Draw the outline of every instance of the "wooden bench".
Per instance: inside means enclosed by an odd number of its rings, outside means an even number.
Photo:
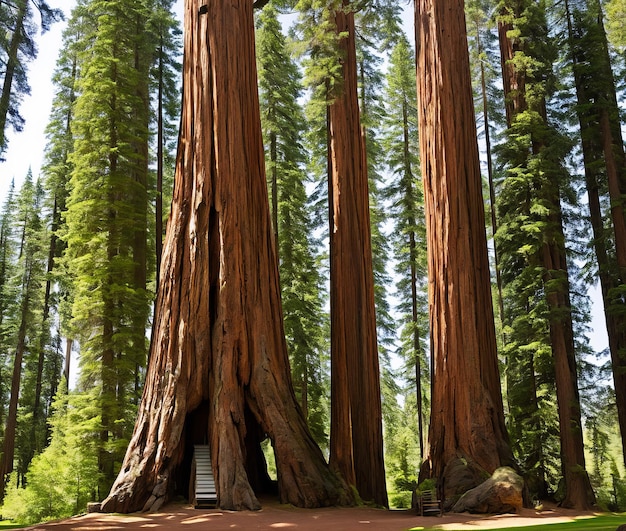
[[[429,490],[418,493],[417,506],[417,510],[420,516],[426,516],[436,514],[436,516],[442,516],[443,512],[442,505],[442,501],[438,498],[435,490]]]

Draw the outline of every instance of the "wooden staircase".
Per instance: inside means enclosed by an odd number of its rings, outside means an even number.
[[[213,475],[213,470],[211,462],[210,449],[208,445],[195,445],[192,466],[192,486],[194,489],[191,500],[196,509],[201,508],[208,508],[217,506],[217,496],[215,483]]]

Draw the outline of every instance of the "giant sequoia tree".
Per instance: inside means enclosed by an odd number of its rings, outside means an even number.
[[[306,507],[349,502],[346,488],[330,471],[308,429],[291,387],[287,351],[283,332],[277,266],[266,190],[254,54],[254,29],[251,0],[202,3],[198,0],[186,0],[183,79],[183,105],[173,204],[165,244],[148,373],[134,433],[117,481],[103,504],[103,511],[130,511],[157,508],[179,488],[186,493],[193,444],[209,441],[220,507],[231,509],[259,509],[256,493],[263,491],[268,479],[259,443],[267,434],[272,441],[276,458],[280,500]]]
[[[463,4],[463,0],[416,0],[416,10],[418,107],[421,157],[427,225],[431,346],[434,360],[429,462],[431,475],[442,480],[447,466],[459,457],[490,473],[503,464],[512,463],[512,457],[505,425],[496,351],[481,181],[473,106]],[[443,486],[450,486],[446,478]]]
[[[342,84],[328,109],[329,145],[330,260],[331,292],[330,302],[331,314],[331,464],[341,471],[347,481],[355,484],[362,498],[387,506],[382,441],[382,421],[373,277],[366,152],[364,139],[361,130],[357,91],[357,71],[354,14],[346,1],[335,11],[335,24],[342,61]]]

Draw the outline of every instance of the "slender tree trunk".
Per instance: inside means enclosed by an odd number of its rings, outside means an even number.
[[[15,446],[15,439],[17,423],[17,417],[22,371],[22,364],[26,347],[27,324],[30,300],[29,296],[31,288],[30,283],[30,266],[25,264],[27,277],[23,285],[23,297],[20,310],[20,325],[17,338],[17,343],[14,360],[9,406],[4,434],[3,449],[2,456],[0,460],[0,501],[4,499],[6,486],[8,480],[8,476],[13,470],[13,466]]]
[[[71,360],[71,356],[73,345],[73,339],[68,337],[66,339],[65,353],[64,364],[64,368],[63,373],[67,383],[67,389],[69,394],[70,386],[70,378]]]
[[[607,178],[614,184],[609,185],[609,194],[613,200],[611,214],[613,224],[618,228],[614,231],[616,246],[624,231],[623,222],[623,205],[619,202],[621,176],[626,170],[616,99],[614,78],[608,53],[608,47],[599,4],[593,4],[598,10],[597,27],[574,26],[569,5],[566,1],[569,37],[578,104],[577,110],[580,126],[590,218],[594,236],[593,241],[598,268],[609,346],[611,354],[616,402],[621,435],[623,460],[626,465],[626,325],[622,300],[614,295],[615,290],[625,281],[623,264],[618,261],[620,253],[615,257],[611,257],[607,248],[605,224],[601,206],[600,183]],[[601,79],[597,79],[588,69],[590,51],[580,42],[580,37],[591,33],[594,28],[602,38],[602,47],[594,55],[593,64],[602,72]]]
[[[278,182],[277,159],[277,139],[276,132],[272,131],[270,134],[270,160],[271,164],[270,169],[271,193],[271,210],[272,226],[274,237],[274,242],[277,253],[280,249],[279,242],[278,213]]]
[[[585,467],[583,433],[580,408],[571,307],[569,296],[569,280],[561,209],[559,182],[553,182],[546,186],[544,182],[535,184],[533,193],[541,197],[543,204],[552,205],[552,211],[544,218],[550,230],[544,234],[544,244],[534,257],[544,270],[543,279],[546,300],[549,311],[548,320],[556,383],[561,447],[561,466],[565,481],[565,498],[562,502],[562,506],[588,510],[594,501],[594,495]],[[511,128],[520,113],[529,108],[526,96],[526,73],[516,68],[514,58],[515,52],[523,47],[523,39],[509,37],[512,25],[499,23],[499,35],[504,86],[507,105],[507,124]],[[548,122],[545,99],[533,105],[533,109],[541,118],[544,124]],[[536,155],[546,147],[541,139],[531,138],[529,155]]]
[[[484,63],[481,59],[480,66],[481,90],[482,102],[483,120],[485,131],[485,144],[487,168],[489,190],[491,217],[490,215],[493,239],[494,257],[494,266],[496,279],[498,308],[502,325],[504,329],[504,311],[502,289],[502,283],[498,251],[495,236],[498,228],[497,219],[494,176],[492,159],[491,140],[488,107],[487,89]],[[482,56],[483,50],[478,27],[476,29],[477,35],[478,53]]]
[[[149,367],[135,430],[117,480],[103,506],[104,511],[156,510],[177,491],[186,491],[193,444],[209,440],[219,505],[223,509],[259,509],[255,489],[263,488],[252,479],[264,475],[258,444],[265,433],[271,438],[276,456],[279,494],[281,501],[307,507],[350,502],[350,496],[344,484],[330,472],[308,429],[293,392],[282,322],[276,257],[272,234],[264,168],[256,79],[252,2],[248,0],[202,3],[198,0],[185,0],[185,54],[183,70],[183,108],[173,203],[164,247],[162,280],[157,298]]]
[[[158,51],[158,81],[157,104],[157,158],[155,216],[155,233],[156,277],[156,290],[158,291],[160,280],[160,276],[163,242],[163,186],[164,164],[164,104],[163,106],[164,92],[163,37],[161,34],[160,39],[160,45]]]
[[[514,463],[505,426],[496,347],[480,169],[476,133],[463,0],[417,0],[415,4],[417,54],[417,85],[421,159],[427,222],[431,348],[434,358],[431,419],[429,432],[430,454],[428,458],[431,476],[443,480],[446,465],[461,457],[490,473],[500,466]]]
[[[420,459],[424,459],[423,403],[422,398],[422,380],[420,331],[418,317],[418,309],[417,262],[418,254],[416,233],[414,229],[416,221],[411,215],[408,222],[410,228],[409,239],[409,250],[411,286],[411,303],[412,313],[411,318],[413,329],[413,347],[415,359],[416,398]],[[415,178],[412,172],[410,158],[409,106],[405,102],[402,109],[403,119],[403,150],[405,179],[406,185],[405,196],[413,201],[417,194],[414,188]]]
[[[329,109],[330,139],[330,206],[331,231],[330,240],[331,266],[331,465],[337,468],[349,483],[352,478],[352,465],[354,469],[355,486],[362,498],[387,507],[387,498],[383,458],[381,401],[375,314],[367,167],[365,143],[361,128],[357,92],[357,68],[355,44],[354,14],[349,11],[348,3],[344,2],[344,9],[337,10],[335,17],[337,32],[347,34],[338,43],[344,54],[342,92],[336,95]]]
[[[410,238],[411,281],[412,320],[413,332],[413,346],[415,361],[416,398],[420,456],[422,460],[424,456],[423,410],[422,397],[422,387],[421,383],[422,375],[420,355],[421,351],[418,315],[417,283],[416,260],[416,248],[415,233],[411,231]],[[413,219],[410,226],[415,226]]]
[[[43,408],[41,403],[42,387],[46,348],[48,344],[48,340],[50,336],[50,325],[49,321],[50,305],[50,299],[52,283],[50,275],[54,267],[55,258],[57,253],[57,237],[56,233],[60,216],[56,199],[55,199],[52,212],[52,222],[47,264],[47,276],[46,280],[38,348],[38,357],[36,375],[35,395],[33,405],[33,413],[31,437],[33,442],[27,461],[24,465],[24,469],[26,470],[34,454],[41,452],[46,441],[39,438],[37,434],[37,428],[40,421],[40,417],[43,417]]]

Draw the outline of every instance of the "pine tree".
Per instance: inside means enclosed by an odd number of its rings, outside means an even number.
[[[79,56],[89,44],[93,20],[86,8],[86,0],[80,0],[74,8],[63,35],[62,47],[53,76],[55,92],[48,124],[46,128],[47,142],[43,169],[48,206],[51,212],[49,252],[49,273],[47,289],[54,287],[49,310],[52,314],[57,315],[59,332],[65,337],[66,345],[72,345],[74,333],[71,328],[71,295],[72,271],[64,257],[66,245],[63,236],[66,232],[65,215],[69,190],[69,182],[73,167],[70,157],[74,147],[74,137],[72,133],[72,123],[74,115],[74,104],[79,90],[78,84],[80,62]],[[64,370],[66,380],[69,381],[70,355],[66,354]]]
[[[397,287],[400,300],[399,311],[401,315],[401,340],[400,355],[405,362],[406,372],[405,377],[414,391],[416,410],[416,435],[419,442],[420,458],[424,459],[425,423],[426,415],[422,404],[426,403],[430,369],[426,356],[427,321],[424,317],[427,312],[424,297],[426,286],[426,242],[422,187],[419,170],[419,152],[417,122],[417,107],[415,87],[415,57],[407,38],[403,36],[392,50],[385,94],[386,107],[384,146],[388,165],[394,178],[385,192],[391,202],[390,217],[395,220],[392,235],[398,280]]]
[[[16,436],[18,424],[18,407],[21,396],[24,392],[23,385],[24,364],[36,350],[36,338],[38,334],[38,316],[42,302],[45,267],[45,248],[42,237],[42,221],[40,215],[42,204],[42,190],[39,184],[32,183],[32,173],[28,173],[17,198],[17,214],[14,227],[18,260],[14,276],[10,284],[14,302],[13,314],[2,325],[7,328],[13,352],[11,390],[4,434],[2,458],[0,460],[0,499],[4,498],[6,477],[14,470],[14,459],[18,449],[30,443],[30,430],[27,438],[17,442]],[[19,482],[25,471],[21,466],[18,471]]]
[[[562,473],[565,481],[564,507],[589,508],[594,498],[585,467],[584,449],[576,364],[574,331],[561,201],[567,181],[563,160],[566,147],[560,134],[549,124],[546,101],[553,85],[552,60],[555,52],[548,37],[545,4],[515,0],[500,2],[499,29],[508,130],[508,143],[503,149],[508,174],[499,192],[500,239],[503,256],[503,282],[505,269],[510,283],[524,277],[524,289],[510,291],[517,303],[510,316],[517,316],[517,322],[525,316],[535,316],[539,319],[532,323],[534,335],[526,334],[525,342],[528,348],[516,350],[522,358],[513,360],[514,350],[509,351],[508,363],[524,372],[514,377],[518,385],[530,385],[531,401],[526,392],[520,392],[518,406],[531,417],[530,433],[538,433],[539,412],[535,384],[534,352],[547,347],[551,351],[558,407]],[[541,452],[542,441],[536,439],[532,446],[534,453]],[[510,326],[515,327],[517,323],[509,317]],[[517,332],[520,337],[530,331]],[[508,389],[515,383],[511,377]]]
[[[33,9],[37,10],[40,16],[40,24],[42,32],[48,30],[51,24],[62,18],[62,12],[57,9],[53,9],[44,1],[35,2],[31,0],[13,0],[0,4],[0,33],[4,34],[0,41],[0,63],[4,76],[0,98],[0,158],[7,147],[6,133],[8,124],[12,126],[14,130],[21,131],[24,122],[18,111],[22,97],[30,92],[27,77],[27,63],[35,58],[37,54],[37,50],[35,42],[35,34],[37,27],[34,22]],[[3,36],[10,34],[9,38]]]
[[[44,201],[49,225],[47,246],[46,275],[36,354],[30,374],[34,380],[31,394],[25,399],[25,408],[32,416],[30,432],[22,435],[31,441],[28,450],[24,453],[21,466],[26,471],[34,455],[41,453],[48,443],[50,435],[48,417],[60,381],[63,358],[60,348],[56,319],[59,309],[59,295],[63,298],[67,279],[60,279],[59,262],[64,249],[63,241],[59,239],[59,233],[62,229],[63,221],[62,217],[66,207],[70,170],[69,155],[73,148],[71,126],[78,74],[78,46],[81,41],[84,6],[80,4],[74,11],[63,38],[64,46],[58,60],[53,79],[56,89],[50,118],[46,131],[48,139],[43,170],[45,181],[46,197]]]
[[[593,244],[603,300],[607,332],[612,361],[618,418],[622,437],[622,448],[623,460],[626,465],[626,322],[624,316],[624,301],[621,295],[626,289],[626,278],[619,258],[622,234],[624,230],[624,212],[623,195],[620,190],[626,182],[626,158],[622,139],[620,115],[601,4],[595,0],[580,2],[565,3],[568,26],[568,35],[577,99],[576,111],[581,131],[581,139],[590,217],[593,233]]]
[[[154,100],[153,119],[156,131],[155,139],[156,145],[156,188],[155,211],[155,245],[157,290],[160,274],[160,267],[164,229],[163,224],[169,213],[167,206],[171,200],[171,194],[174,160],[172,154],[176,139],[180,101],[180,93],[178,86],[181,66],[178,58],[181,51],[181,30],[177,21],[172,12],[173,0],[154,0],[151,9],[151,14],[148,26],[154,43],[155,49],[151,73],[151,93]]]
[[[324,337],[325,318],[322,296],[322,280],[313,248],[315,242],[311,235],[311,223],[306,190],[304,168],[308,158],[303,146],[303,133],[307,127],[303,112],[298,102],[302,89],[299,71],[289,54],[286,40],[282,33],[276,10],[270,2],[260,13],[257,20],[257,49],[262,127],[266,149],[266,164],[272,211],[272,224],[278,256],[285,331],[289,352],[295,392],[316,441],[323,446],[327,446],[327,379],[324,360],[327,343]]]
[[[12,181],[0,215],[0,430],[4,430],[6,407],[9,398],[10,380],[9,373],[4,369],[10,365],[6,357],[11,349],[11,336],[8,332],[6,323],[12,313],[14,298],[9,288],[9,280],[13,275],[15,264],[15,248],[13,238],[13,222],[15,203],[15,188],[14,181]]]
[[[145,365],[146,353],[145,333],[150,305],[150,296],[146,288],[147,271],[149,72],[151,57],[145,30],[147,11],[145,4],[136,2],[93,0],[87,6],[95,22],[92,35],[85,35],[88,45],[80,55],[81,76],[72,125],[75,142],[70,160],[73,167],[66,216],[66,259],[73,272],[73,325],[81,344],[81,387],[93,394],[101,409],[101,418],[99,467],[102,473],[100,497],[108,491],[130,435],[133,404],[140,391],[137,387],[138,370]]]

